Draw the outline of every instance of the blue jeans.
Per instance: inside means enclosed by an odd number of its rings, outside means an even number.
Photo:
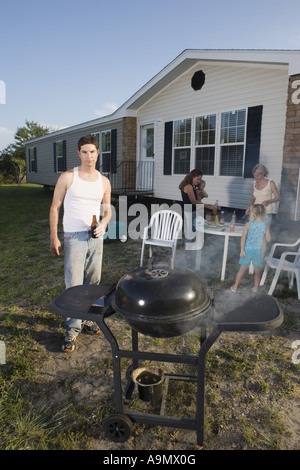
[[[268,213],[267,216],[267,223],[269,226],[270,228],[272,221],[272,215],[273,215],[272,213]]]
[[[77,285],[90,284],[100,284],[101,278],[103,247],[103,238],[91,238],[91,231],[84,232],[64,232],[64,261],[65,281],[66,289]],[[66,323],[66,335],[77,336],[80,332],[82,328],[82,320],[67,318]]]
[[[190,214],[191,213],[186,214],[186,219],[185,217],[186,225],[186,232],[184,237],[183,240],[182,246],[185,247],[188,242],[192,242],[195,240],[196,220],[196,211],[194,211]]]

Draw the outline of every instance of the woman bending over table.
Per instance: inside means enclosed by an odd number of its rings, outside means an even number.
[[[201,204],[208,209],[213,210],[215,206],[208,204],[203,204],[197,197],[196,189],[200,183],[203,175],[202,171],[198,169],[194,169],[188,174],[185,177],[179,185],[179,189],[181,190],[182,200],[185,205],[191,205],[192,215],[192,230],[195,231],[196,217],[196,205]],[[188,241],[185,237],[183,244],[184,246],[187,240]]]

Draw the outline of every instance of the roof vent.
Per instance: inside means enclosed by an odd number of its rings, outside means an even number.
[[[191,80],[191,84],[192,88],[196,91],[201,89],[205,82],[205,73],[201,70],[196,72],[195,72]]]

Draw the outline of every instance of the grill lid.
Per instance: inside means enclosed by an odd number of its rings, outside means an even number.
[[[119,281],[116,288],[115,295],[112,301],[114,308],[126,318],[138,318],[147,321],[176,321],[182,319],[187,319],[205,312],[211,305],[211,300],[206,291],[199,276],[195,273],[187,268],[177,267],[172,269],[164,265],[157,265],[155,266],[138,268],[131,272],[124,275]]]

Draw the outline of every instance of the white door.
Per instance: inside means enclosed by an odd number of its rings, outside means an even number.
[[[154,153],[155,143],[155,128],[153,123],[149,124],[140,126],[140,147],[138,167],[138,189],[143,190],[152,190],[154,181],[154,161],[155,157]]]

